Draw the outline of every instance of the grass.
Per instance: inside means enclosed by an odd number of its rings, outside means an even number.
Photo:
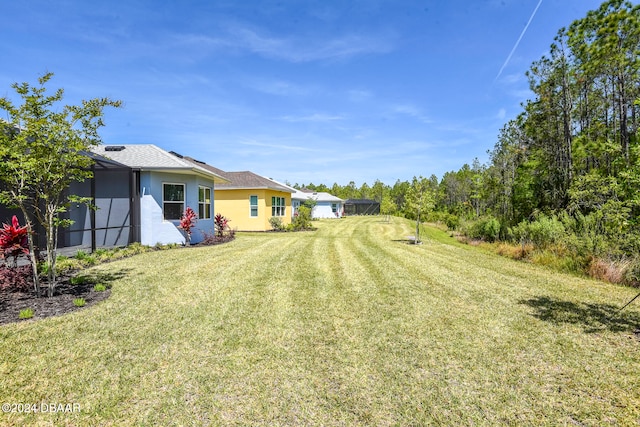
[[[615,310],[634,296],[636,290],[558,273],[457,244],[445,232],[428,227],[423,245],[409,245],[404,241],[415,225],[398,217],[386,224],[377,216],[315,222],[316,232],[243,234],[227,245],[146,253],[91,269],[114,274],[111,297],[98,305],[66,316],[0,327],[0,402],[73,402],[81,408],[80,412],[48,414],[0,413],[0,425],[572,425],[634,425],[640,422],[640,345],[634,331],[640,327],[640,312],[636,303],[614,317]]]

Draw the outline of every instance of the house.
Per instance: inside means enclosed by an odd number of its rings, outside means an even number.
[[[343,200],[326,192],[305,192],[311,200],[315,200],[315,205],[312,210],[311,215],[313,219],[330,218],[341,218],[343,215]]]
[[[314,201],[315,203],[311,212],[311,217],[314,219],[329,218],[341,218],[343,215],[343,200],[326,192],[316,192],[312,190],[299,190],[282,183],[277,183],[288,188],[293,191],[291,196],[292,202],[292,218],[297,212],[299,207],[307,201]]]
[[[180,219],[186,208],[191,207],[199,216],[191,239],[191,243],[197,243],[203,239],[205,233],[213,233],[214,229],[213,217],[214,207],[214,186],[229,182],[225,178],[194,162],[150,144],[139,145],[102,145],[94,149],[94,153],[132,168],[135,193],[132,198],[137,206],[134,210],[138,216],[132,220],[139,223],[139,241],[146,245],[177,243],[183,244],[186,240],[183,232],[178,228]]]
[[[228,182],[216,185],[215,189],[216,213],[220,213],[230,220],[230,227],[240,231],[267,231],[272,229],[269,219],[273,217],[280,217],[284,226],[291,222],[291,196],[294,190],[273,180],[248,171],[236,172],[226,172],[188,157],[184,158],[216,174],[224,177]]]

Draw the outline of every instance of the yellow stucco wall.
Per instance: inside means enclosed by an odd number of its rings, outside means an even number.
[[[272,229],[269,220],[272,215],[272,197],[284,197],[286,206],[285,215],[280,217],[284,225],[291,223],[291,193],[263,189],[255,190],[248,189],[224,190],[214,188],[214,206],[215,212],[221,214],[230,220],[229,226],[233,229],[240,231],[266,231]],[[250,217],[250,196],[258,196],[258,217]]]

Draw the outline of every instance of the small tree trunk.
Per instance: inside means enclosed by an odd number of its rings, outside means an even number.
[[[32,223],[29,218],[28,214],[24,206],[20,206],[21,210],[23,214],[27,227],[28,232],[27,235],[29,250],[29,258],[31,262],[33,274],[34,291],[36,296],[40,297],[40,284],[38,272],[38,263],[35,251],[35,247],[33,239],[33,232]]]
[[[48,289],[48,296],[52,298],[56,284],[56,274],[55,270],[56,266],[56,254],[57,232],[57,228],[55,225],[55,211],[52,206],[48,206],[47,215],[47,223],[48,227],[47,238],[47,264],[49,268],[48,275],[49,284]]]
[[[416,221],[416,235],[415,244],[419,244],[420,242],[420,234],[419,236],[420,230],[420,206],[418,208],[418,213]],[[420,200],[420,204],[421,204],[422,200]]]

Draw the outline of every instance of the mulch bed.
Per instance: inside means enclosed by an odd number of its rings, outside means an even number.
[[[108,298],[111,292],[110,289],[100,292],[93,290],[94,284],[92,283],[71,285],[70,281],[70,277],[62,277],[56,287],[54,297],[49,297],[43,296],[38,298],[34,292],[27,293],[19,292],[13,292],[4,290],[0,292],[0,325],[4,324],[58,316],[78,310],[82,310]],[[35,312],[33,318],[24,320],[18,318],[20,311],[28,308],[32,309]],[[78,307],[73,304],[73,300],[77,298],[84,298],[86,304],[82,307]],[[42,283],[42,289],[46,296],[47,288],[47,283]]]

